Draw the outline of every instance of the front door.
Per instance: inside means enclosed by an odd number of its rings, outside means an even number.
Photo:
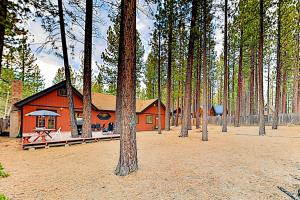
[[[158,121],[158,115],[155,115],[155,117],[154,124],[155,122],[154,127],[156,129],[158,129],[158,123],[159,119]]]

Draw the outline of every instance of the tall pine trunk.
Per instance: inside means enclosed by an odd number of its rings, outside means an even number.
[[[5,28],[5,23],[7,15],[7,10],[8,0],[2,0],[2,3],[0,3],[0,78],[1,80],[2,68],[2,62],[3,54],[4,44]]]
[[[264,109],[264,102],[263,83],[263,56],[264,36],[264,23],[263,25],[264,17],[264,0],[260,0],[260,21],[259,28],[260,26],[259,33],[259,60],[258,64],[259,74],[259,135],[262,136],[266,134],[265,132],[265,128]]]
[[[177,104],[176,112],[175,121],[175,125],[177,128],[178,124],[179,115],[179,111],[180,103],[179,105],[180,100],[179,93],[181,89],[181,81],[178,81],[178,89]]]
[[[282,95],[281,104],[282,102],[281,107],[281,113],[287,113],[287,67],[286,65],[282,65],[283,74],[282,77]],[[287,58],[287,55],[286,56]]]
[[[232,87],[231,92],[232,92],[231,97],[232,102],[231,103],[231,116],[234,116],[235,114],[235,108],[234,110],[235,103],[234,99],[235,95],[235,75],[236,77],[235,72],[235,58],[233,58],[232,69],[232,85],[231,89]]]
[[[236,103],[236,107],[235,112],[236,110],[235,116],[235,120],[234,125],[235,127],[239,127],[240,125],[240,117],[241,105],[242,87],[242,77],[243,59],[243,26],[241,29],[240,43],[239,52],[239,59],[238,76],[238,81],[237,92]]]
[[[86,0],[86,12],[85,29],[85,33],[84,54],[84,66],[83,87],[83,121],[84,119],[83,128],[83,137],[92,137],[91,122],[91,72],[92,68],[91,64],[92,60],[92,27],[93,5],[93,0]]]
[[[136,0],[121,0],[121,14],[120,33],[119,48],[118,67],[117,90],[118,91],[116,104],[117,112],[116,120],[119,123],[117,127],[120,134],[120,155],[118,164],[114,174],[121,176],[126,176],[138,169],[136,138],[136,36]]]
[[[207,0],[204,0],[203,3],[203,45],[202,49],[203,57],[202,55],[203,61],[203,66],[202,64],[203,72],[203,96],[202,100],[203,104],[202,131],[202,141],[208,141],[208,134],[207,130],[208,118],[208,114],[207,95],[207,71],[207,23],[208,19],[207,12]]]
[[[170,130],[170,103],[171,85],[172,66],[172,51],[173,33],[173,2],[170,0],[168,1],[170,5],[167,7],[169,7],[168,20],[168,58],[167,77],[167,89],[166,104],[165,123],[165,130],[168,131]]]
[[[299,107],[299,98],[300,100],[299,93],[299,80],[300,82],[299,76],[299,72],[300,68],[299,65],[300,65],[299,61],[299,57],[300,49],[299,51],[300,46],[299,37],[300,37],[299,33],[300,21],[300,0],[298,0],[298,15],[297,24],[298,28],[296,32],[296,52],[294,70],[294,75],[293,92],[293,100],[292,111],[293,113],[297,113],[300,112]]]
[[[251,47],[250,54],[250,63],[251,61],[250,66],[251,66],[250,77],[250,96],[249,94],[250,98],[250,115],[254,115],[255,114],[254,111],[254,85],[255,69],[255,58],[254,53],[255,55],[255,51],[254,47]]]
[[[188,132],[189,126],[191,119],[191,103],[192,77],[193,60],[194,56],[194,46],[196,34],[195,29],[197,19],[198,7],[198,0],[193,0],[192,3],[192,15],[190,31],[189,43],[188,52],[188,61],[186,71],[185,95],[184,101],[183,118],[180,137],[186,137],[188,136]]]
[[[158,134],[161,134],[161,71],[160,73],[161,69],[161,65],[160,67],[161,63],[161,34],[160,25],[159,23],[158,34]]]
[[[201,59],[202,61],[201,54],[201,50],[202,38],[200,34],[199,36],[199,43],[197,55],[198,60],[197,63],[197,68],[196,72],[197,76],[196,85],[196,129],[199,129],[200,127],[200,99],[201,75]],[[200,25],[199,26],[200,28]]]
[[[275,109],[273,113],[272,129],[277,129],[278,127],[278,117],[280,106],[281,88],[281,0],[279,0],[278,5],[278,17],[277,21],[278,25],[277,30],[277,57],[276,76],[276,83],[275,102]]]
[[[227,117],[228,93],[228,58],[227,60],[228,55],[226,54],[228,54],[227,33],[227,12],[228,0],[225,0],[225,14],[224,31],[224,85],[223,106],[223,121],[222,132],[227,132]]]
[[[67,46],[66,42],[65,27],[64,22],[63,11],[62,0],[58,0],[59,15],[59,19],[61,35],[62,46],[64,62],[65,76],[66,82],[66,86],[68,102],[69,113],[70,117],[71,129],[71,136],[74,137],[78,137],[78,133],[76,121],[75,116],[74,108],[74,104],[73,91],[71,83],[70,72],[68,57]]]

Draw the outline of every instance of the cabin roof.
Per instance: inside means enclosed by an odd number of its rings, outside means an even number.
[[[116,110],[116,96],[107,94],[99,93],[92,93],[92,105],[93,109],[97,110],[114,111]],[[44,90],[24,99],[16,103],[15,106],[20,107],[21,107],[29,103],[34,100],[39,98],[47,94],[60,88],[65,86],[65,81],[56,84]],[[141,100],[137,99],[136,102],[136,112],[138,113],[142,112],[154,104],[159,100],[157,99]],[[79,91],[73,87],[73,89],[74,93],[78,95],[81,98],[83,98],[82,91]],[[164,107],[163,103],[162,105],[161,103],[162,107]]]

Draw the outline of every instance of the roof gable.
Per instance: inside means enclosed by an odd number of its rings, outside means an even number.
[[[93,109],[98,110],[111,111],[115,111],[116,109],[116,96],[107,94],[99,93],[92,93],[92,105]],[[65,87],[66,83],[67,82],[63,81],[61,82],[56,84],[44,90],[24,99],[20,101],[15,104],[16,107],[22,107],[27,104],[39,98],[63,87]],[[159,100],[157,99],[141,100],[137,99],[136,102],[136,112],[139,113],[143,112],[153,105],[155,103]],[[80,92],[75,88],[73,86],[73,92],[77,95],[82,99],[83,97],[82,92]],[[162,102],[161,105],[164,109],[165,107],[163,103]]]
[[[41,97],[50,93],[63,87],[65,87],[66,83],[67,82],[63,81],[61,82],[56,84],[37,93],[24,99],[20,101],[15,104],[16,107],[22,107],[27,104]],[[83,97],[82,95],[76,88],[72,87],[73,88],[73,92],[77,95],[82,99]],[[97,108],[96,106],[92,104],[92,108],[96,110],[97,110]]]

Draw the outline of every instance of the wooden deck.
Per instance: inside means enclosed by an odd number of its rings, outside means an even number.
[[[58,146],[68,146],[76,144],[88,143],[97,142],[103,140],[113,140],[121,138],[119,134],[96,134],[96,135],[90,138],[84,138],[80,137],[76,138],[73,138],[68,135],[61,138],[52,138],[54,139],[47,138],[49,139],[45,142],[40,141],[42,140],[37,140],[36,142],[32,142],[25,144],[22,141],[22,147],[24,150],[40,148],[46,148]]]

